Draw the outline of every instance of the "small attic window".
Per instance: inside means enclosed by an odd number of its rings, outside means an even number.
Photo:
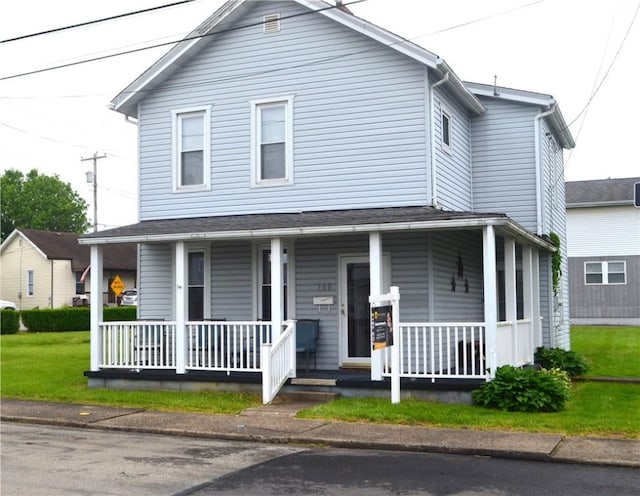
[[[279,32],[281,28],[280,27],[280,14],[272,14],[264,16],[263,21],[263,33],[270,33]]]

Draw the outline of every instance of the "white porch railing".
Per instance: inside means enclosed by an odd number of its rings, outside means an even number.
[[[194,370],[204,370],[232,372],[261,372],[261,353],[262,345],[271,342],[271,323],[265,322],[236,321],[232,322],[221,321],[210,322],[186,322],[188,346],[187,369]]]
[[[100,363],[100,368],[149,369],[173,368],[176,366],[175,341],[176,326],[175,322],[145,321],[135,321],[131,322],[107,322],[100,325],[102,345],[102,351]]]
[[[534,345],[535,341],[533,331],[530,320],[519,320],[514,323],[506,321],[497,323],[496,334],[496,362],[498,367],[504,365],[512,365],[517,367],[532,363],[535,350]]]
[[[411,378],[429,378],[433,380],[448,378],[469,378],[486,379],[487,375],[485,354],[486,346],[485,323],[470,323],[400,323],[400,337],[396,342],[400,349],[400,377]],[[391,376],[391,354],[388,347],[385,352],[383,376]]]
[[[272,324],[267,322],[228,322],[224,321],[208,322],[185,322],[187,349],[186,369],[231,372],[262,372],[263,402],[269,403],[289,377],[295,377],[296,367],[296,350],[295,321],[286,321],[284,329],[276,342],[272,344]],[[177,327],[175,322],[145,321],[109,322],[100,324],[102,350],[99,368],[142,369],[171,369],[177,367],[176,352]]]
[[[286,327],[277,340],[273,345],[266,343],[262,345],[262,352],[264,359],[264,365],[262,370],[263,402],[265,404],[270,403],[288,378],[296,377],[296,346],[295,321],[287,321]]]

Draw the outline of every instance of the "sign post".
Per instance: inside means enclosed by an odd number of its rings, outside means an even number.
[[[396,404],[400,403],[400,383],[399,360],[401,341],[399,331],[399,302],[400,296],[398,287],[392,286],[388,294],[378,295],[372,295],[368,298],[371,305],[371,334],[372,350],[381,350],[389,346],[391,354],[391,400],[392,404]]]

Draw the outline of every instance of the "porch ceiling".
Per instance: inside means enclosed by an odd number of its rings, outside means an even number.
[[[79,239],[80,244],[95,245],[117,243],[135,243],[168,242],[209,239],[262,239],[274,237],[304,236],[375,232],[396,232],[416,230],[460,229],[479,228],[493,224],[499,232],[507,233],[521,240],[554,251],[553,245],[546,240],[530,232],[503,214],[443,211],[432,207],[402,207],[258,214],[175,219],[149,220],[130,225],[88,234]]]

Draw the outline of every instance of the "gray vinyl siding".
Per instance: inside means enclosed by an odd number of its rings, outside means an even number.
[[[569,271],[567,245],[566,210],[564,178],[563,151],[552,136],[546,121],[542,120],[540,133],[541,139],[541,150],[543,169],[543,202],[542,206],[543,216],[543,234],[555,233],[560,237],[561,274],[559,286],[553,300],[553,335],[552,340],[556,348],[570,349],[570,306],[569,283]]]
[[[211,317],[215,319],[238,320],[245,321],[254,319],[253,296],[255,290],[253,286],[253,262],[252,245],[247,242],[239,241],[237,242],[220,242],[214,243],[211,249]]]
[[[429,256],[428,233],[411,233],[404,235],[384,235],[383,246],[384,251],[391,254],[391,278],[390,285],[399,287],[400,293],[400,319],[404,322],[429,322]]]
[[[448,94],[437,87],[434,94],[434,136],[433,151],[435,159],[436,175],[436,192],[438,205],[446,210],[472,211],[472,188],[470,127],[469,118],[465,110],[451,98]],[[450,115],[450,136],[451,146],[448,150],[443,146],[442,137],[442,124],[441,113],[443,109]]]
[[[171,268],[174,266],[172,245],[168,244],[140,244],[139,249],[139,261],[138,284],[139,293],[138,310],[138,318],[143,319],[159,319],[170,320],[174,319],[173,310],[172,290],[173,284],[173,272]]]
[[[140,146],[140,220],[218,215],[426,204],[427,198],[427,154],[428,134],[425,110],[428,103],[423,66],[372,40],[319,15],[313,14],[283,20],[281,33],[263,34],[261,26],[239,29],[212,38],[212,42],[139,105]],[[293,184],[288,186],[250,188],[250,100],[293,96],[294,161]],[[171,110],[211,106],[211,191],[172,193]],[[256,2],[242,22],[245,26],[261,21],[265,14],[280,13],[282,17],[303,12],[304,8],[286,3]]]
[[[432,234],[435,304],[433,321],[448,322],[484,322],[482,262],[482,235],[480,231],[476,233],[472,232],[451,231]],[[463,278],[459,280],[457,268],[458,254],[461,258],[463,263]],[[469,292],[465,292],[465,280],[468,281]],[[455,281],[455,291],[452,290],[452,277]]]
[[[473,204],[475,212],[499,212],[504,213],[531,231],[536,232],[536,186],[534,132],[534,119],[539,107],[483,97],[482,102],[487,109],[486,113],[471,120],[471,125],[473,168]]]
[[[571,319],[590,320],[594,323],[609,324],[621,323],[620,319],[633,319],[640,320],[640,256],[594,256],[592,257],[572,257],[569,262],[571,309]],[[598,261],[626,261],[626,284],[593,284],[587,285],[585,281],[585,263]]]
[[[320,319],[320,328],[317,356],[317,368],[330,370],[338,368],[340,364],[339,334],[340,304],[339,255],[368,255],[369,246],[368,236],[362,236],[315,238],[300,239],[296,244],[296,319]],[[329,307],[318,307],[313,304],[313,296],[333,296],[335,304]]]
[[[554,328],[552,319],[553,313],[552,307],[553,301],[551,263],[551,254],[548,252],[539,252],[539,279],[540,301],[540,314],[542,318],[542,345],[546,347],[555,347],[555,338],[552,332]]]

